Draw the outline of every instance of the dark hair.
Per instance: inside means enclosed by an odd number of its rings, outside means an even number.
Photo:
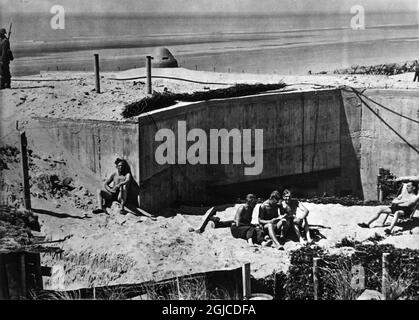
[[[130,173],[131,173],[131,171],[130,166],[129,166],[127,161],[124,159],[117,158],[115,161],[115,165],[117,165],[121,163],[122,164],[122,168],[121,173],[124,175]]]
[[[284,196],[289,194],[290,196],[292,194],[290,190],[288,189],[284,189],[282,193],[283,198]]]
[[[279,191],[276,190],[272,192],[269,199],[273,199],[276,198],[274,199],[279,200],[281,199]]]
[[[253,194],[247,194],[246,196],[246,200],[250,198],[252,198],[256,199],[256,196]]]
[[[408,181],[411,182],[415,189],[416,194],[417,194],[419,190],[418,189],[418,182],[416,181]]]

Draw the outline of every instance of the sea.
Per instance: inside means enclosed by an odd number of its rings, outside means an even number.
[[[354,15],[349,12],[333,14],[202,14],[173,15],[133,13],[127,14],[70,14],[64,16],[64,29],[54,29],[51,24],[52,14],[48,13],[16,14],[6,17],[2,14],[0,24],[7,27],[12,21],[11,43],[15,58],[11,68],[15,75],[35,74],[42,70],[93,70],[93,53],[99,53],[101,69],[107,71],[117,71],[145,66],[145,55],[153,55],[157,48],[166,47],[172,52],[181,67],[197,70],[224,72],[279,74],[303,74],[330,71],[355,65],[372,65],[384,63],[397,63],[419,59],[419,12],[392,13],[386,12],[366,14],[364,28],[353,28]]]

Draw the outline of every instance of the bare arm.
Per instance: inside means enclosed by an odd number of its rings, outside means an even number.
[[[131,178],[131,174],[129,172],[126,176],[125,174],[125,179],[116,185],[115,188],[120,188],[120,187],[128,184]]]
[[[309,214],[309,210],[300,202],[299,203],[298,208],[303,211],[303,217],[302,215],[301,219],[305,219],[308,215]]]
[[[234,222],[236,226],[239,226],[240,224],[241,217],[243,210],[244,207],[242,206],[240,206],[237,211],[234,219]]]
[[[412,206],[413,205],[418,201],[419,201],[419,195],[417,196],[407,200],[401,200],[403,201],[399,202],[399,206],[408,207]]]
[[[105,190],[110,191],[108,192],[113,192],[112,187],[110,185],[113,180],[115,173],[114,173],[105,181],[104,186]]]
[[[402,197],[403,191],[401,194],[392,201],[393,202],[391,203],[398,204],[403,202]]]

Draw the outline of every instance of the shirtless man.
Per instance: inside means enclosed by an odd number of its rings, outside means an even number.
[[[408,218],[412,213],[413,208],[419,200],[418,189],[418,182],[410,182],[406,183],[406,192],[402,192],[398,197],[393,200],[390,207],[381,208],[375,215],[368,223],[358,223],[359,226],[363,228],[369,228],[372,222],[378,219],[382,214],[386,214],[385,218],[382,225],[384,228],[388,215],[394,215],[394,218],[389,229],[385,229],[386,234],[391,234],[399,218]]]
[[[309,230],[309,226],[307,218],[309,211],[302,203],[295,199],[291,198],[292,194],[290,190],[284,189],[282,196],[283,200],[280,206],[280,210],[282,215],[286,216],[287,224],[288,226],[292,226],[299,240],[299,241],[303,246],[306,242],[301,235],[300,227],[304,228],[304,232],[308,243],[311,243],[312,241]],[[297,214],[297,209],[301,209],[303,215],[299,216]]]
[[[124,207],[127,197],[127,193],[131,179],[131,175],[128,164],[125,160],[117,158],[115,162],[116,167],[117,171],[110,176],[105,182],[103,189],[99,189],[97,193],[97,197],[98,203],[100,208],[93,210],[94,214],[105,212],[105,206],[111,205],[113,201],[119,201],[121,205],[120,213],[125,214],[127,213]]]
[[[261,205],[259,209],[259,222],[262,226],[265,232],[267,232],[272,240],[275,246],[279,250],[283,250],[283,247],[279,241],[276,235],[277,233],[281,233],[281,239],[285,235],[282,231],[283,229],[282,227],[285,222],[284,218],[279,216],[278,207],[278,203],[281,199],[280,198],[280,193],[277,191],[273,191],[270,196],[270,198]]]
[[[239,238],[247,240],[250,245],[257,244],[261,244],[263,240],[263,231],[257,226],[251,224],[253,211],[256,205],[257,201],[256,196],[252,194],[248,194],[246,197],[246,204],[239,207],[235,216],[234,221],[231,226],[231,233],[234,238]]]

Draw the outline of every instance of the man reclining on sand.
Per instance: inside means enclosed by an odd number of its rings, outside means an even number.
[[[284,234],[290,226],[292,226],[298,238],[299,242],[303,245],[307,243],[311,243],[312,241],[309,230],[309,226],[307,218],[309,211],[302,203],[295,199],[291,199],[292,193],[288,189],[284,189],[282,196],[283,200],[279,206],[280,208],[281,216],[284,216],[287,222],[283,224]],[[305,241],[301,235],[300,228],[303,228],[307,242]],[[302,215],[297,215],[297,209],[301,209]]]
[[[257,202],[256,196],[252,194],[248,194],[246,197],[246,203],[238,208],[238,209],[233,222],[230,228],[231,229],[231,233],[234,238],[239,238],[247,240],[250,245],[261,244],[263,240],[263,230],[258,226],[251,224],[252,214]]]
[[[414,181],[411,181],[405,184],[405,188],[406,192],[402,191],[400,195],[392,201],[392,203],[390,207],[381,208],[371,220],[367,223],[358,223],[359,226],[363,228],[369,228],[372,222],[378,219],[382,214],[387,214],[382,224],[383,228],[387,219],[389,215],[394,215],[394,218],[389,229],[385,229],[385,234],[392,234],[393,229],[398,221],[399,218],[404,219],[409,218],[413,214],[418,201],[419,201],[418,188],[418,183]]]
[[[120,214],[123,214],[127,213],[124,207],[126,200],[129,187],[131,179],[131,174],[129,166],[126,160],[117,158],[115,162],[116,167],[117,171],[114,173],[105,181],[103,189],[99,189],[97,193],[97,198],[99,206],[99,209],[92,210],[94,214],[105,212],[105,207],[110,207],[114,201],[120,202],[121,206]]]
[[[265,233],[267,233],[272,240],[275,247],[279,250],[284,250],[284,249],[276,235],[280,233],[280,239],[283,240],[285,235],[283,226],[286,224],[286,219],[284,217],[280,217],[279,214],[278,202],[281,201],[280,193],[277,191],[273,191],[271,194],[269,199],[262,203],[259,209],[259,224],[261,224]]]

